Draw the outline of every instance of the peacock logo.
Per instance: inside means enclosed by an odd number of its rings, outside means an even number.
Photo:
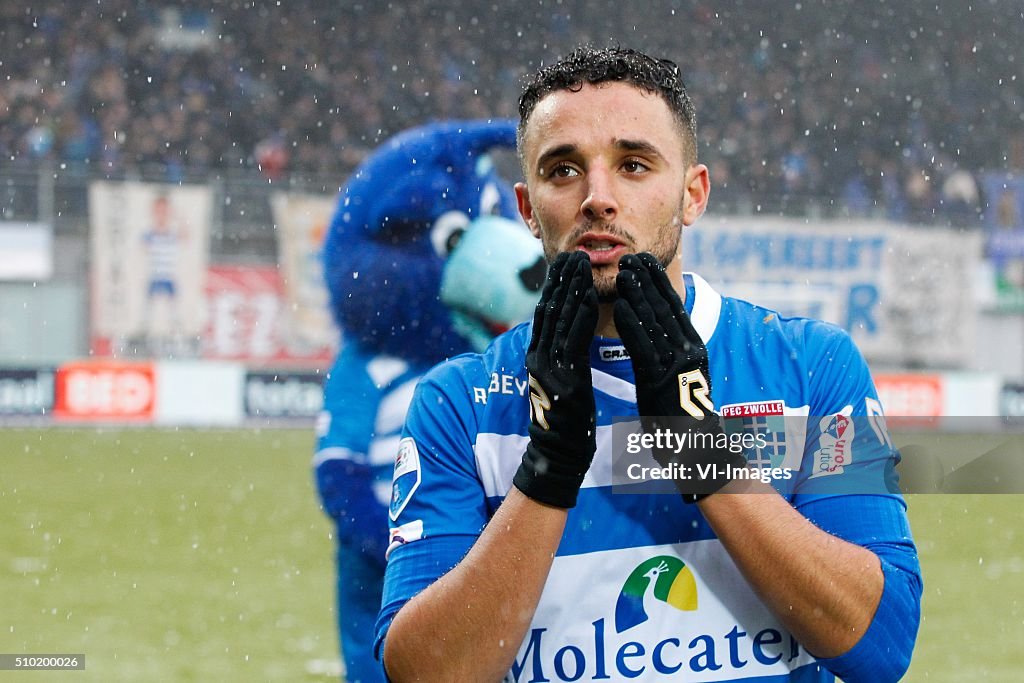
[[[654,602],[662,602],[682,611],[692,611],[697,609],[697,592],[695,580],[691,571],[682,560],[672,556],[660,555],[649,559],[638,565],[630,574],[623,585],[616,604],[615,615],[616,632],[620,633],[644,622],[649,618],[648,613],[650,609],[656,609]]]

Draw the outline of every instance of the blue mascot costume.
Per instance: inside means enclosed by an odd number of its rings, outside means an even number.
[[[381,667],[372,656],[374,625],[380,606],[388,533],[387,519],[393,469],[404,419],[417,379],[436,362],[463,352],[483,349],[494,335],[531,316],[547,271],[540,246],[519,219],[512,187],[497,175],[487,151],[516,146],[514,121],[451,121],[412,128],[385,142],[364,161],[344,186],[322,250],[333,315],[343,334],[342,348],[325,382],[324,410],[317,424],[316,480],[323,507],[336,524],[338,620],[348,683],[382,681]]]

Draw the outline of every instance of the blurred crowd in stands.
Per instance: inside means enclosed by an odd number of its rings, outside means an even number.
[[[408,3],[222,0],[218,1],[92,0],[86,3],[0,3],[0,166],[27,166],[44,161],[83,166],[100,176],[115,176],[139,167],[156,166],[171,182],[194,172],[216,173],[231,168],[255,169],[272,178],[311,173],[342,180],[369,148],[400,129],[432,118],[513,116],[522,74],[581,43],[634,45],[678,61],[697,104],[702,158],[711,168],[714,193],[735,202],[778,207],[812,198],[849,213],[917,222],[975,226],[985,203],[978,174],[1024,170],[1024,20],[1017,2],[940,3],[911,0],[866,5],[852,0],[790,0],[786,2],[685,0],[626,3],[615,0],[539,0],[527,3],[417,1]]]

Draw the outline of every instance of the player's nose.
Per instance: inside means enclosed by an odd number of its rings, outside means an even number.
[[[591,170],[587,175],[587,186],[588,194],[581,206],[581,211],[588,220],[599,220],[610,222],[614,220],[618,212],[618,206],[614,191],[613,178],[611,174],[602,170]]]

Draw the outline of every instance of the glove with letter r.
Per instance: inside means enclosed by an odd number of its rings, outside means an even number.
[[[580,487],[592,461],[596,447],[596,421],[589,353],[598,318],[598,300],[588,256],[582,252],[560,253],[549,269],[546,285],[535,311],[531,340],[526,358],[528,372],[531,422],[529,429],[530,439],[513,483],[525,495],[539,502],[561,508],[575,507]]]
[[[643,429],[650,434],[661,428],[677,435],[687,434],[688,444],[677,453],[674,448],[653,448],[653,455],[662,467],[677,465],[675,484],[686,502],[694,503],[719,490],[731,481],[731,469],[746,467],[746,459],[742,452],[733,452],[729,447],[720,416],[715,412],[712,398],[707,349],[693,325],[664,268],[651,253],[642,253],[637,255],[628,254],[620,260],[616,284],[619,296],[614,307],[614,320],[619,335],[631,358],[635,377],[638,409]]]

